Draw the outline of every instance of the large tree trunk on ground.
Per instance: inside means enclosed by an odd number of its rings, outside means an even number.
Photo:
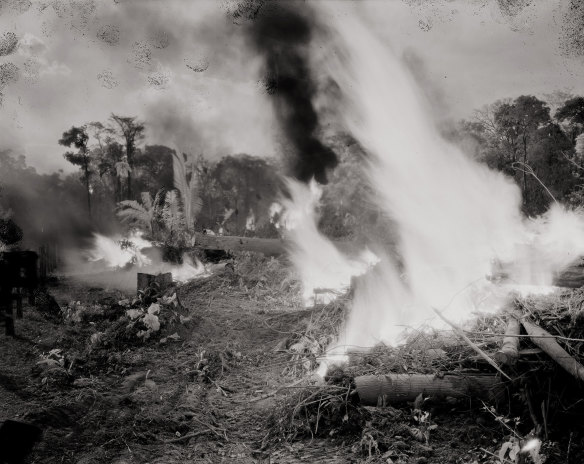
[[[451,397],[458,398],[473,397],[496,401],[502,398],[504,394],[503,384],[498,376],[489,374],[464,376],[447,374],[442,377],[438,377],[434,375],[414,374],[389,374],[385,375],[372,375],[355,377],[356,390],[362,405],[381,406],[397,402],[412,401],[420,394],[436,397]]]
[[[202,234],[196,234],[196,239],[195,246],[200,248],[209,249],[231,251],[249,251],[262,253],[267,256],[276,256],[285,254],[291,243],[281,239],[270,239],[251,237],[227,236],[218,236]],[[358,244],[351,242],[333,242],[340,251],[351,254],[356,252],[362,248]]]
[[[226,236],[216,236],[197,233],[195,247],[213,250],[238,251],[248,251],[262,253],[267,256],[276,256],[284,254],[292,243],[282,239],[271,239],[252,237]],[[584,268],[582,259],[578,259],[556,275],[553,284],[559,287],[572,288],[578,288],[584,286]],[[334,244],[341,252],[354,255],[364,248],[362,244],[346,241],[333,241]],[[506,271],[504,265],[499,276],[505,278]]]
[[[217,236],[202,234],[196,234],[195,246],[206,249],[232,251],[249,251],[262,253],[267,256],[275,256],[284,254],[286,250],[284,241],[280,239],[270,239],[232,236]]]

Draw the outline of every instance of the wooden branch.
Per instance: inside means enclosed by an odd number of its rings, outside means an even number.
[[[548,332],[537,325],[527,320],[523,317],[521,322],[532,342],[552,358],[557,363],[569,373],[578,379],[584,381],[584,367],[572,357],[559,345],[554,337]]]
[[[460,337],[476,352],[496,370],[504,377],[511,381],[511,378],[504,372],[501,369],[495,361],[491,358],[464,334],[463,330],[458,326],[446,318],[440,311],[435,308],[432,308],[435,313],[445,322],[453,328],[455,332]]]
[[[389,374],[385,375],[374,375],[360,376],[355,378],[356,391],[362,405],[383,406],[396,402],[413,401],[420,394],[436,397],[452,397],[457,398],[474,397],[492,400],[499,400],[504,393],[503,385],[498,377],[492,374],[481,374],[465,376],[461,375],[447,374],[442,377],[438,377],[434,375],[414,374]]]
[[[511,366],[515,365],[519,357],[519,353],[518,348],[521,325],[519,321],[521,315],[516,312],[509,312],[508,317],[507,326],[501,348],[495,353],[494,358],[500,364]]]

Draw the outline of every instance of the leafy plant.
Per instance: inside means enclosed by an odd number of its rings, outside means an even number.
[[[179,150],[175,150],[173,157],[173,173],[175,189],[179,192],[182,205],[182,210],[187,231],[192,232],[194,229],[195,218],[202,208],[202,203],[200,194],[199,181],[198,175],[192,167],[187,167],[186,158],[185,154],[179,154]]]
[[[179,199],[176,190],[172,190],[166,193],[162,214],[162,219],[166,230],[172,233],[174,232],[179,233],[184,226],[184,218]]]
[[[164,191],[159,190],[153,199],[149,192],[141,192],[141,203],[134,200],[125,200],[118,203],[118,210],[117,215],[121,218],[122,222],[128,223],[132,225],[140,226],[149,230],[151,235],[154,233],[155,227],[161,212],[161,199]]]

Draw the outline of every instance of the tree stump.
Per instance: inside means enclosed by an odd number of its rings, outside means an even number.
[[[150,288],[154,288],[162,293],[164,291],[173,284],[172,275],[171,273],[167,273],[155,275],[151,274],[143,273],[137,273],[137,292],[146,292]]]

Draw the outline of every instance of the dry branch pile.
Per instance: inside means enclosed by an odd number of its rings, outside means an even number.
[[[480,315],[464,331],[464,338],[456,331],[419,330],[411,332],[406,342],[398,347],[379,345],[371,349],[350,352],[348,364],[329,372],[324,384],[305,384],[284,395],[279,407],[272,417],[272,432],[262,443],[316,436],[342,436],[353,440],[366,455],[377,458],[403,456],[403,452],[393,446],[392,436],[413,438],[423,446],[415,451],[423,454],[437,428],[432,418],[434,413],[463,406],[497,424],[495,441],[507,440],[501,445],[502,462],[514,462],[516,458],[531,462],[564,462],[566,455],[581,456],[584,451],[574,440],[584,438],[584,430],[581,425],[584,409],[581,399],[584,357],[584,290],[575,289],[544,296],[516,297],[503,314]],[[287,349],[296,371],[287,371],[305,375],[309,366],[313,368],[337,333],[347,307],[348,299],[314,309],[279,349]],[[538,437],[543,444],[534,451],[519,453],[529,437]],[[490,444],[485,453],[497,454]],[[492,367],[495,362],[504,376]]]

